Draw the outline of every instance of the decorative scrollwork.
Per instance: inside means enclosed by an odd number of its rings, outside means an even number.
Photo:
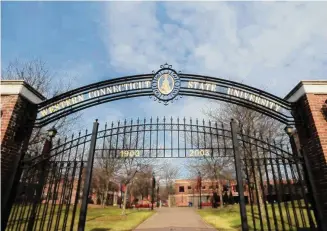
[[[173,68],[172,70],[172,65],[170,65],[166,63],[167,64],[161,65],[160,64],[160,69],[156,72],[152,71],[154,75],[151,83],[152,85],[152,89],[159,103],[163,103],[164,105],[168,105],[170,101],[171,102],[175,102],[174,101],[178,95],[181,86],[181,82],[178,74]]]

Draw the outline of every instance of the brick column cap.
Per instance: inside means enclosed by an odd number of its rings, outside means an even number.
[[[37,104],[41,102],[47,98],[44,96],[23,80],[1,80],[0,90],[1,94],[1,96],[4,95],[20,95],[27,99],[29,101],[35,104]]]
[[[297,102],[303,95],[311,93],[314,94],[327,94],[327,80],[301,80],[284,98],[284,99],[290,102]]]

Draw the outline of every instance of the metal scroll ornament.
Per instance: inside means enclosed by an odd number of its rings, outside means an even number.
[[[152,89],[156,98],[157,99],[154,99],[159,101],[159,103],[163,102],[166,106],[170,102],[172,102],[177,99],[181,85],[181,82],[178,73],[174,70],[173,70],[171,65],[166,64],[160,66],[160,70],[156,71],[158,72],[153,72],[154,76],[152,80]]]

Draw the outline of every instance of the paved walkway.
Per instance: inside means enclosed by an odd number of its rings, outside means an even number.
[[[136,228],[135,231],[193,231],[214,231],[215,229],[211,226],[205,223],[193,208],[159,208],[157,213],[152,216]]]

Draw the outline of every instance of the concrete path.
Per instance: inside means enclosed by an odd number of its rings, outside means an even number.
[[[205,223],[193,208],[161,208],[157,210],[157,213],[152,216],[137,227],[134,231],[193,231],[212,231],[216,230],[211,226]]]

